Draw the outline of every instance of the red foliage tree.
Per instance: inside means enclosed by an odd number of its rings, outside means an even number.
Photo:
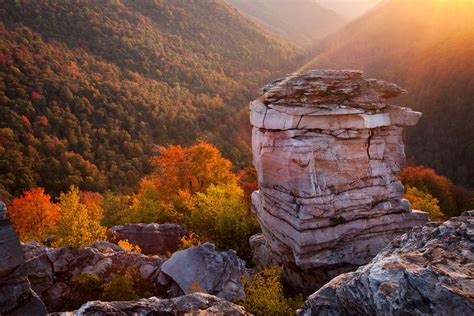
[[[401,179],[405,186],[415,187],[424,192],[429,194],[438,199],[442,212],[449,216],[458,216],[462,211],[467,209],[473,205],[473,193],[459,187],[454,186],[452,182],[446,177],[438,175],[433,169],[422,167],[424,166],[407,166],[400,172]]]
[[[43,188],[33,188],[22,196],[18,198],[13,199],[11,207],[8,210],[8,214],[12,222],[22,241],[41,240],[45,239],[49,231],[57,224],[60,217],[59,208],[57,205],[51,202],[51,197],[47,194],[45,194]]]

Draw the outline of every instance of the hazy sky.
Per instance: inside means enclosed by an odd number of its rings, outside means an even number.
[[[348,17],[353,18],[357,17],[369,10],[382,1],[383,0],[315,0],[328,8],[329,8]]]

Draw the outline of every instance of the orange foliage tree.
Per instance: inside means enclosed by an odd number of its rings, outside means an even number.
[[[34,188],[26,192],[25,192],[23,196],[13,199],[11,207],[8,210],[8,214],[15,228],[19,235],[21,240],[25,242],[35,240],[41,240],[45,239],[52,228],[57,224],[60,217],[59,208],[57,205],[51,202],[51,197],[47,194],[45,194],[43,188]]]
[[[79,192],[80,202],[86,205],[89,215],[91,219],[99,221],[102,220],[104,211],[102,205],[103,197],[100,193],[94,192],[84,191]]]
[[[152,165],[156,167],[156,171],[153,179],[160,190],[161,194],[164,199],[171,199],[182,192],[186,192],[192,195],[198,192],[205,192],[210,185],[227,184],[237,184],[237,176],[231,172],[232,163],[228,160],[222,157],[218,149],[212,145],[207,143],[202,142],[193,146],[185,148],[179,145],[175,145],[159,148],[160,154],[152,159]]]

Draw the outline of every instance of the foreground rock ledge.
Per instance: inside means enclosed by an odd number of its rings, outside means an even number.
[[[25,260],[18,235],[14,230],[11,223],[6,216],[6,208],[0,200],[0,315],[46,315],[47,311],[45,306],[41,300],[32,289],[27,277],[28,272],[28,268],[25,264]]]
[[[209,315],[228,315],[232,316],[245,315],[250,315],[243,307],[211,295],[200,293],[195,293],[171,299],[162,299],[154,297],[143,299],[137,301],[111,302],[105,302],[97,301],[89,302],[83,305],[77,310],[73,312],[54,313],[49,315],[73,316],[92,315],[200,315],[204,316]]]
[[[474,210],[462,216],[443,223],[432,223],[419,227],[395,240],[373,259],[371,263],[358,269],[357,271],[339,276],[309,297],[303,309],[299,311],[299,315],[440,315],[474,315]]]
[[[252,134],[253,162],[257,170],[260,190],[252,194],[253,211],[257,214],[262,228],[263,236],[251,240],[259,248],[254,250],[255,260],[264,265],[278,264],[283,266],[287,281],[295,288],[310,293],[340,273],[349,271],[369,262],[390,240],[412,228],[427,221],[427,214],[411,210],[409,202],[403,199],[403,186],[399,179],[399,172],[405,161],[402,133],[403,127],[416,124],[422,114],[409,109],[391,105],[386,101],[405,92],[395,84],[373,79],[364,79],[361,71],[314,70],[303,74],[294,74],[269,84],[262,89],[263,96],[250,103],[250,120],[253,127]]]

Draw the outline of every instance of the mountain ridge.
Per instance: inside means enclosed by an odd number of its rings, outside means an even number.
[[[427,0],[413,1],[402,0],[385,2],[375,9],[326,38],[314,52],[314,58],[299,70],[315,68],[348,68],[364,70],[367,75],[395,82],[408,90],[408,94],[399,98],[398,103],[422,111],[424,115],[419,124],[408,130],[406,137],[408,161],[436,169],[440,173],[461,184],[474,188],[474,136],[470,127],[474,120],[472,106],[474,64],[472,60],[474,53],[474,36],[469,17],[474,5],[464,0],[431,2]]]
[[[316,42],[347,23],[349,19],[340,15],[334,11],[322,6],[315,2],[310,0],[295,0],[291,1],[281,0],[225,0],[231,5],[252,18],[264,26],[269,30],[301,46],[306,48],[314,46]]]

